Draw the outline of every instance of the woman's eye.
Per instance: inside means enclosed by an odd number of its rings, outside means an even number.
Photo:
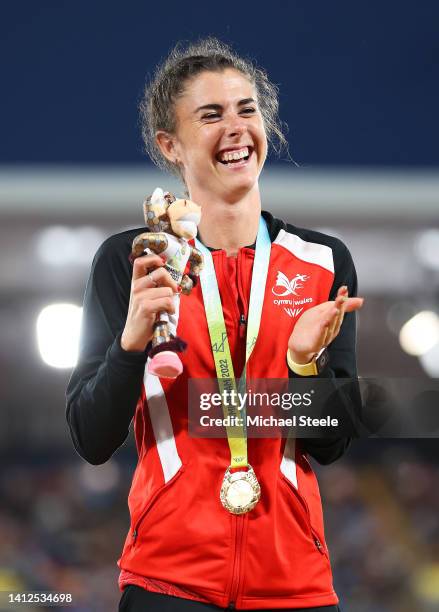
[[[203,115],[202,115],[201,119],[209,121],[210,120],[216,120],[221,118],[221,114],[218,112],[210,112]],[[244,114],[248,115],[253,114],[256,112],[256,108],[252,107],[247,107],[240,110],[240,114]]]

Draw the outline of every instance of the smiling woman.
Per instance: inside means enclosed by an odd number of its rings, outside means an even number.
[[[67,416],[76,449],[90,463],[104,463],[126,439],[132,419],[139,457],[129,496],[131,524],[120,561],[121,611],[162,610],[274,609],[338,611],[326,545],[318,485],[307,455],[326,465],[344,453],[349,441],[344,435],[307,439],[248,439],[245,427],[225,428],[224,439],[189,436],[189,379],[218,379],[219,388],[236,391],[235,379],[302,378],[356,378],[355,311],[361,307],[353,261],[345,245],[336,238],[284,223],[261,209],[259,181],[270,143],[277,150],[286,143],[279,122],[277,91],[263,71],[216,39],[208,38],[185,48],[179,45],[170,54],[146,88],[141,105],[142,130],[148,155],[163,169],[176,173],[185,185],[188,198],[203,209],[194,246],[205,258],[199,282],[176,310],[172,303],[178,288],[159,256],[140,251],[132,266],[129,261],[133,239],[144,227],[110,237],[96,254],[85,297],[80,357],[67,392]],[[173,313],[176,333],[190,341],[182,356],[184,374],[172,380],[152,375],[146,368],[157,312]],[[231,416],[236,406],[223,402],[223,416]],[[150,268],[158,268],[151,280]]]
[[[258,179],[267,155],[267,142],[263,120],[258,104],[254,86],[245,76],[233,69],[227,69],[222,72],[203,72],[190,82],[174,107],[178,125],[173,133],[158,131],[156,137],[162,154],[168,161],[177,165],[191,197],[194,201],[204,203],[205,221],[200,224],[200,233],[210,242],[209,236],[205,234],[212,222],[208,208],[216,211],[216,216],[226,214],[234,228],[233,232],[240,235],[243,242],[240,246],[251,243],[256,235],[258,214],[253,214],[254,221],[250,228],[242,223],[244,208],[257,213],[259,207]]]
[[[185,47],[179,44],[172,50],[164,63],[157,68],[153,79],[145,88],[143,99],[140,105],[140,111],[142,130],[146,151],[159,167],[180,174],[180,168],[170,160],[164,158],[156,140],[156,133],[162,130],[171,134],[176,130],[177,120],[175,112],[175,103],[186,89],[189,82],[202,73],[219,73],[232,69],[248,80],[254,87],[268,140],[276,153],[287,147],[287,143],[278,114],[278,102],[277,87],[270,82],[264,70],[258,68],[251,62],[239,56],[229,47],[217,39],[211,37]],[[211,100],[204,109],[197,104],[196,112],[204,110],[207,119],[215,120],[223,108]],[[243,99],[242,104],[252,103],[255,101]]]
[[[234,236],[240,236],[240,247],[252,243],[256,234],[260,207],[258,180],[267,156],[267,140],[278,153],[287,145],[278,115],[277,88],[270,82],[265,72],[239,56],[218,40],[210,38],[185,48],[177,46],[156,73],[152,82],[146,86],[141,106],[142,129],[146,150],[157,164],[181,177],[192,200],[203,205],[203,218],[199,230],[208,245],[213,246],[210,228],[226,221],[228,226],[223,232],[221,244],[231,254],[236,253]],[[208,213],[207,208],[212,200],[217,200]],[[252,213],[250,221],[246,214],[250,208]]]

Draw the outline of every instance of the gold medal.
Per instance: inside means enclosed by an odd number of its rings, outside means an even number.
[[[234,514],[243,514],[252,510],[258,502],[261,494],[261,490],[253,468],[248,464],[247,471],[241,471],[231,472],[229,467],[226,471],[220,493],[220,500],[225,509]]]

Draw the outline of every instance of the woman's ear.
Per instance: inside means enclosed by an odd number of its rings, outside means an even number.
[[[162,154],[168,161],[174,164],[178,165],[179,161],[176,152],[176,148],[175,137],[167,132],[163,131],[158,131],[155,136],[156,142]]]

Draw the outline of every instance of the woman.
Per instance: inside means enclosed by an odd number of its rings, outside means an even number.
[[[237,449],[234,440],[193,438],[187,432],[189,378],[222,378],[213,355],[229,341],[229,371],[255,378],[315,377],[355,377],[355,310],[361,307],[362,299],[356,297],[356,274],[349,252],[339,239],[289,225],[262,211],[258,180],[267,156],[267,140],[283,139],[277,116],[277,92],[264,73],[212,37],[184,49],[176,48],[156,73],[141,105],[145,143],[153,161],[182,177],[190,199],[203,207],[197,243],[204,250],[206,267],[213,265],[226,329],[215,338],[215,324],[222,326],[221,313],[206,313],[204,294],[216,291],[203,280],[181,300],[177,334],[190,342],[182,357],[184,373],[172,382],[144,372],[155,316],[160,311],[173,312],[173,296],[178,289],[158,255],[144,255],[129,263],[132,240],[143,228],[114,235],[103,244],[95,257],[84,301],[84,318],[79,361],[67,389],[67,416],[76,450],[91,464],[104,463],[126,439],[132,418],[139,457],[129,497],[131,525],[120,561],[121,610],[199,610],[232,609],[337,610],[338,597],[334,593],[317,482],[306,455],[324,464],[336,460],[347,448],[347,439],[250,439]],[[236,466],[245,502],[227,494],[232,481],[228,466]],[[250,288],[262,307],[249,309]],[[295,306],[296,295],[301,308],[285,308],[287,302]],[[251,326],[255,341],[248,346]]]

